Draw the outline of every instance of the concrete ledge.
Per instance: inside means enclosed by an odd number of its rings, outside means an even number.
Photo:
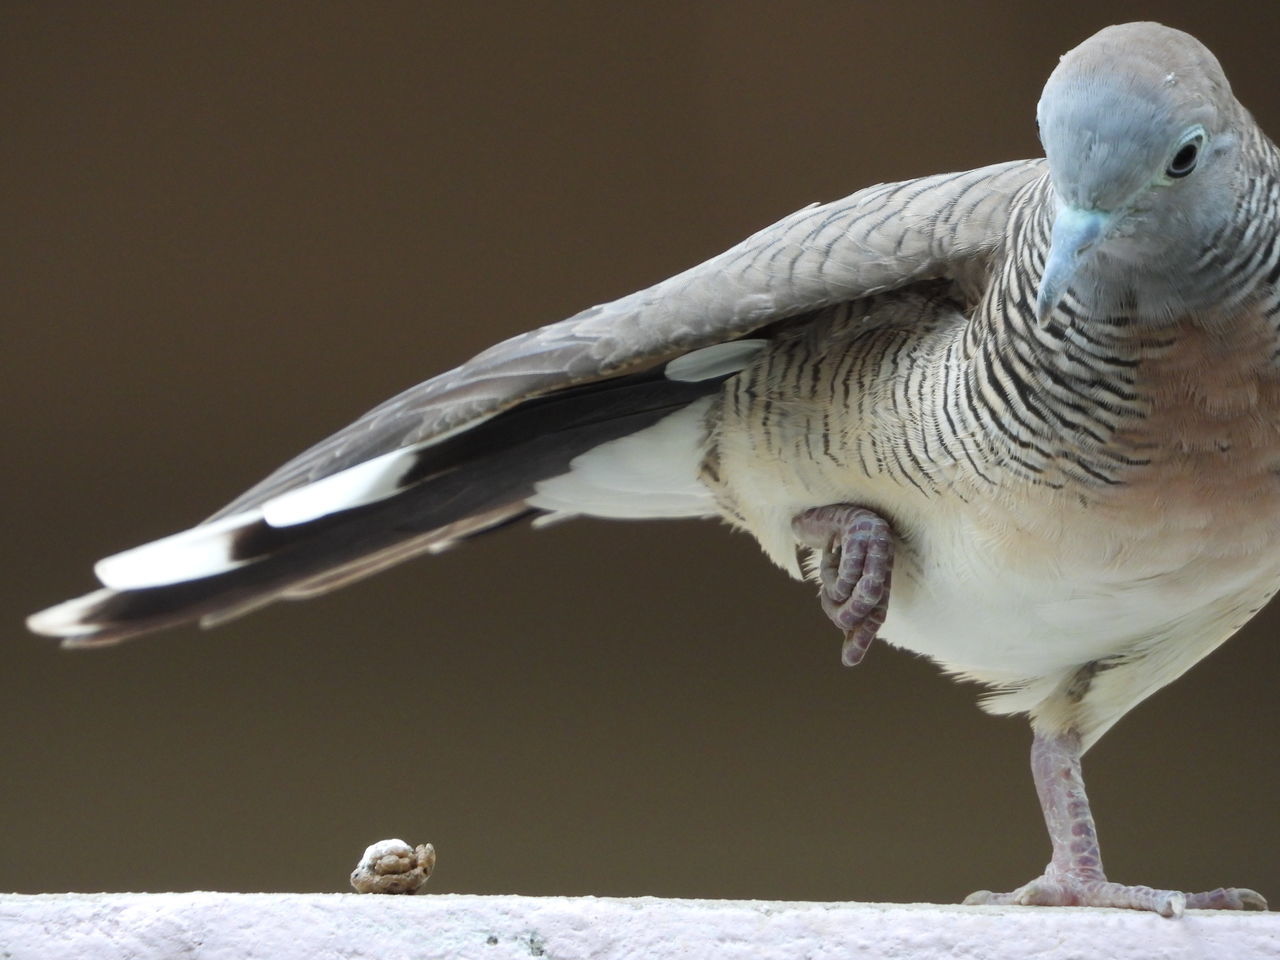
[[[0,895],[0,955],[9,960],[101,960],[187,957],[232,960],[255,958],[451,958],[485,960],[538,957],[591,960],[680,957],[766,960],[883,958],[997,960],[1004,958],[1143,960],[1273,960],[1280,955],[1280,913],[1235,914],[1195,911],[1177,920],[1122,910],[689,900],[437,895],[400,897],[341,894],[239,894],[198,892],[157,894]]]

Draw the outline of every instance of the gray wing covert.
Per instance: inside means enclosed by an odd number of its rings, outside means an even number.
[[[526,400],[574,385],[619,376],[654,366],[691,350],[743,336],[764,325],[837,302],[862,297],[930,277],[951,276],[988,257],[1000,242],[1013,196],[1044,173],[1042,160],[1028,160],[865,188],[839,201],[804,208],[765,228],[714,258],[643,290],[501,342],[458,367],[400,393],[295,458],[214,515],[211,520],[255,506],[276,495],[402,447],[466,429]]]

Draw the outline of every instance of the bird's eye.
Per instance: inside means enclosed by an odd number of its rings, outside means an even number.
[[[1181,145],[1176,152],[1166,168],[1166,176],[1175,179],[1185,177],[1195,169],[1203,139],[1203,134],[1196,134]]]

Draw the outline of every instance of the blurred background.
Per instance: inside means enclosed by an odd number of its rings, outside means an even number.
[[[507,336],[662,279],[810,201],[833,199],[865,185],[1036,154],[1034,105],[1057,56],[1107,23],[1150,16],[1194,32],[1219,55],[1242,101],[1280,135],[1276,4],[723,2],[569,3],[8,3],[0,7],[0,200],[4,338],[0,409],[6,456],[0,671],[0,890],[340,890],[365,844],[390,835],[438,846],[437,892],[954,901],[976,888],[1010,889],[1043,868],[1049,849],[1028,771],[1026,723],[982,715],[973,689],[946,681],[932,665],[878,644],[856,670],[839,667],[839,641],[808,587],[773,569],[750,540],[713,523],[574,523],[539,532],[513,529],[307,604],[282,604],[208,633],[187,629],[103,651],[69,654],[22,631],[25,614],[90,588],[92,560],[196,522],[279,463],[384,398]],[[1124,720],[1088,755],[1086,769],[1109,873],[1120,880],[1189,889],[1241,883],[1280,898],[1276,609]]]

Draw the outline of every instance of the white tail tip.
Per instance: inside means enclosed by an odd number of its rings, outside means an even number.
[[[106,588],[72,600],[66,601],[29,616],[25,623],[31,632],[44,636],[72,639],[89,635],[98,631],[99,625],[92,622],[87,622],[84,618],[92,609],[110,597],[115,592]]]

